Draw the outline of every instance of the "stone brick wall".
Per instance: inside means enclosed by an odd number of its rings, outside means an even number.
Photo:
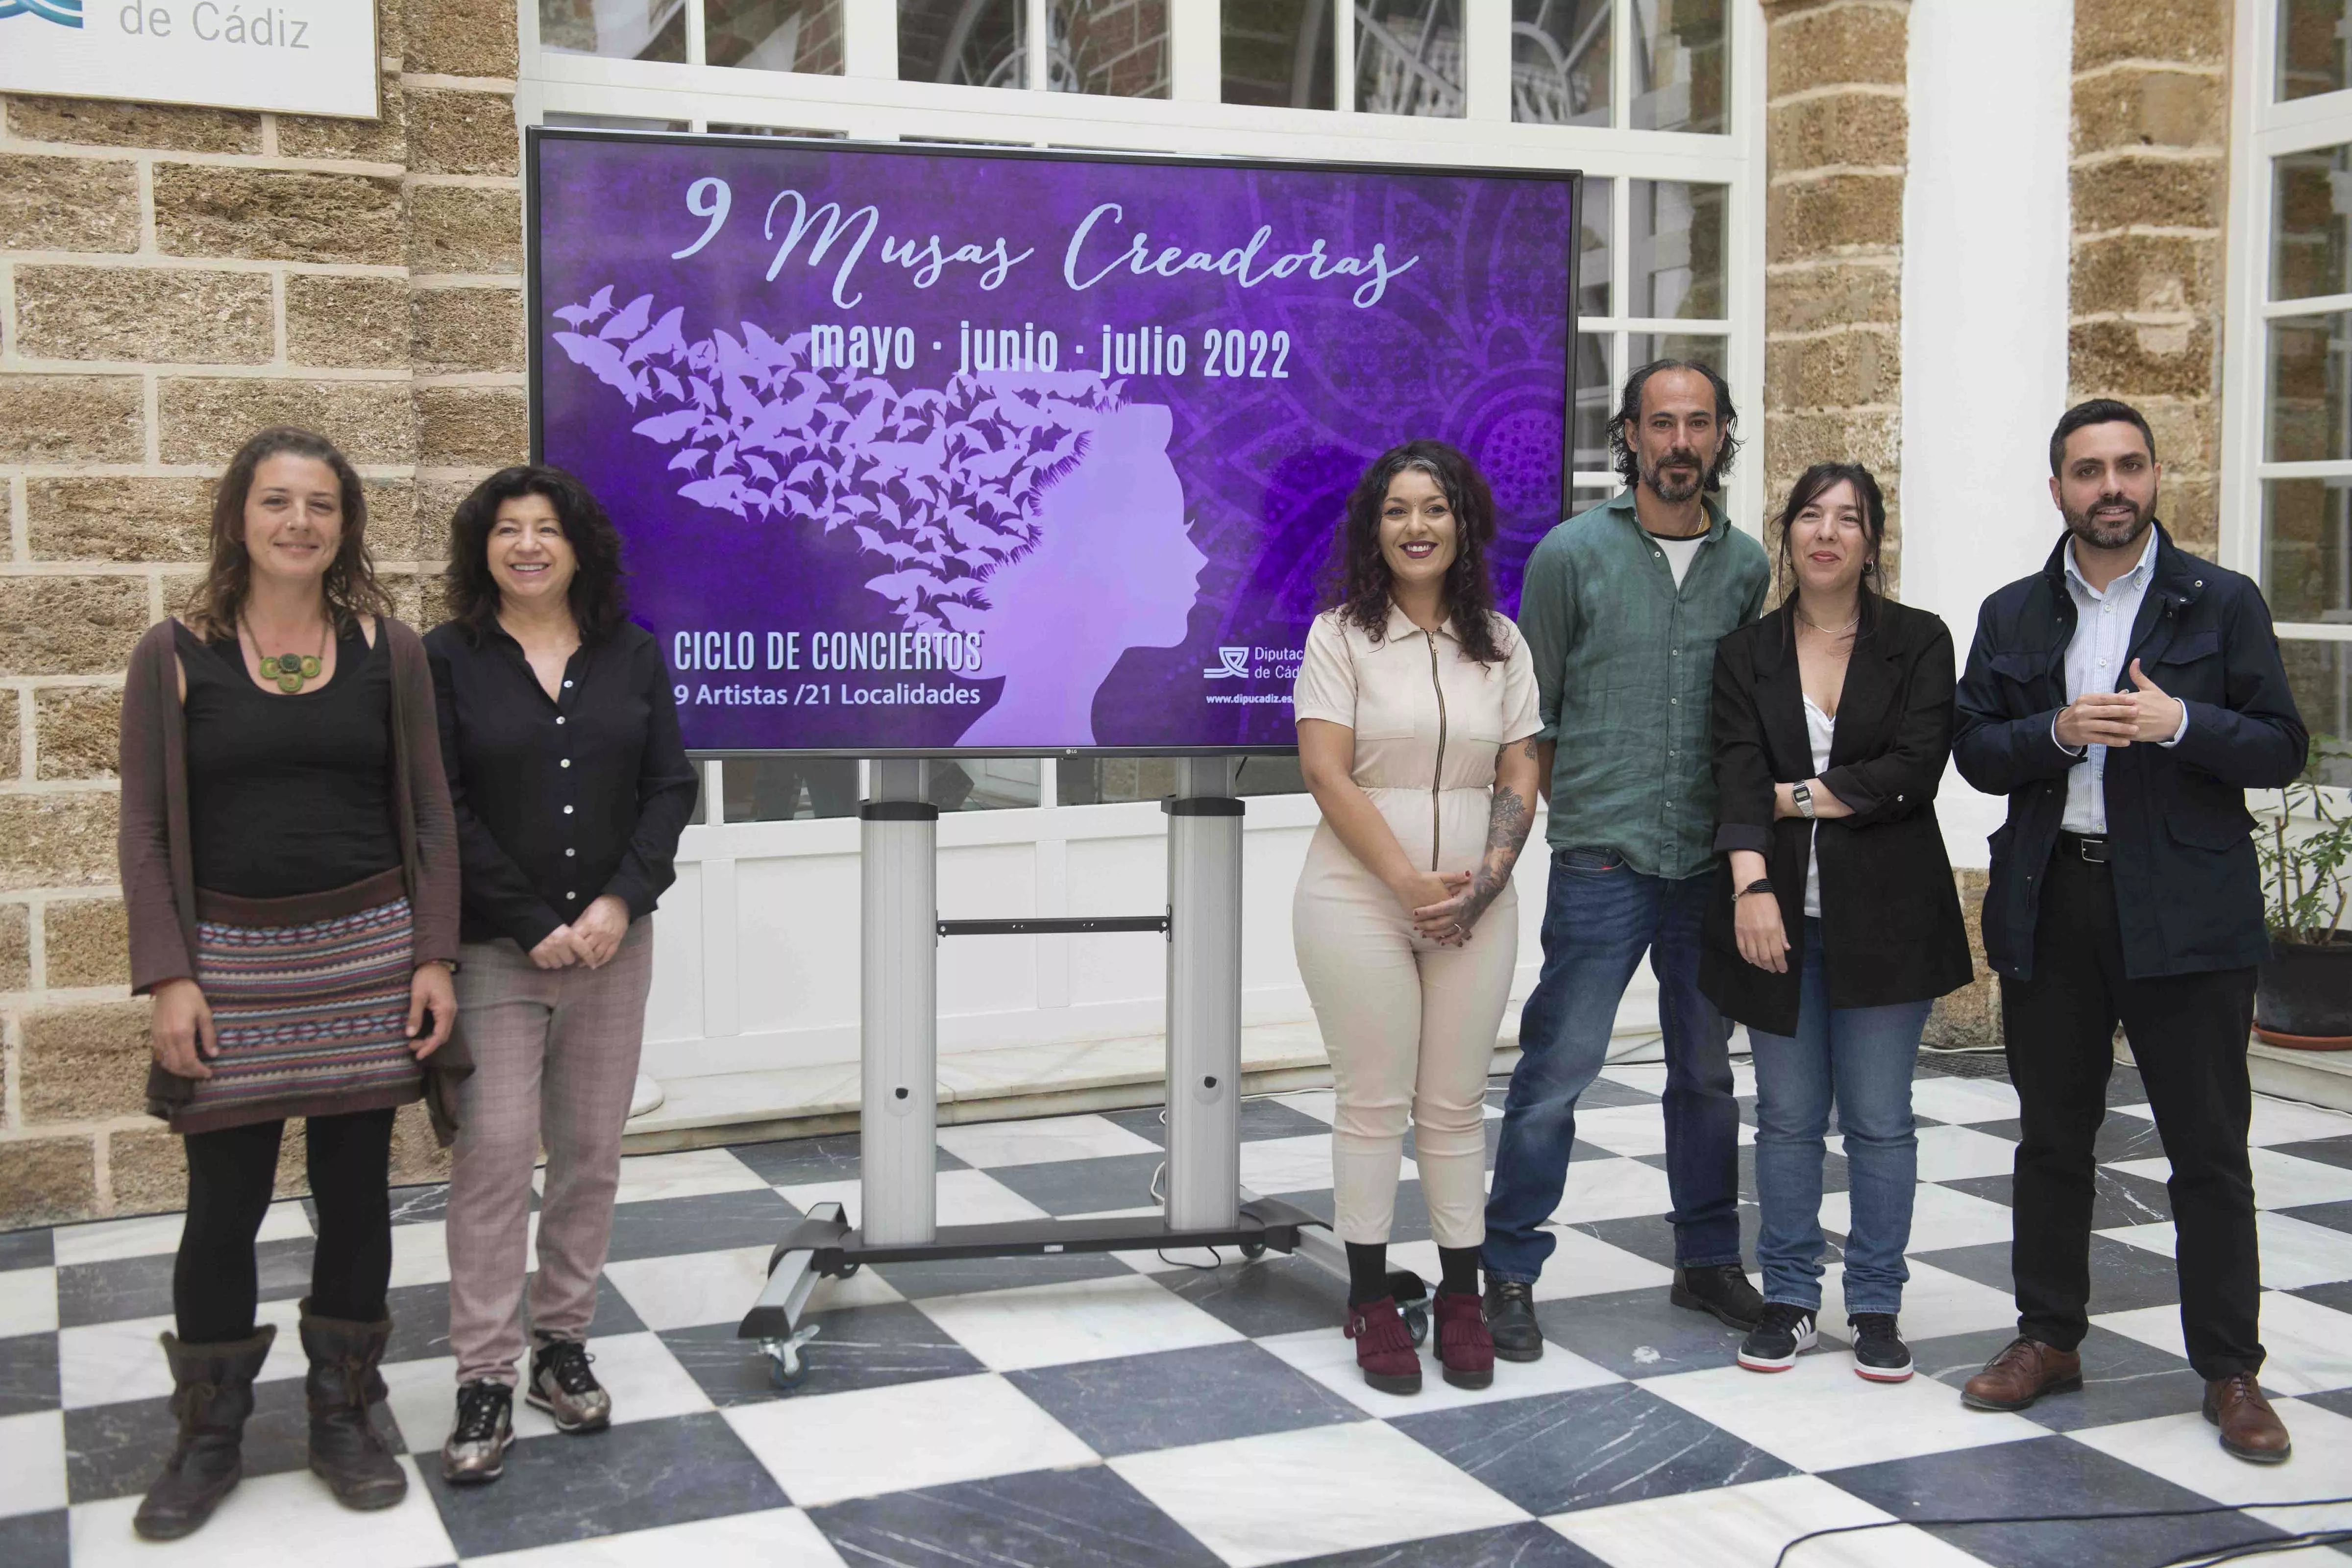
[[[2226,221],[2231,0],[2075,0],[2073,111],[2071,317],[2069,352],[2071,397],[2117,396],[2135,404],[2149,416],[2166,469],[2161,515],[2185,548],[2210,556],[2216,549],[2223,259]]]
[[[496,0],[382,0],[383,118],[372,122],[20,96],[0,100],[0,489],[9,532],[0,569],[0,1226],[179,1206],[184,1172],[177,1142],[142,1113],[147,1003],[131,999],[115,855],[117,715],[126,655],[144,628],[177,605],[205,559],[210,488],[225,460],[254,428],[280,421],[311,426],[342,444],[370,482],[372,545],[406,618],[431,625],[426,575],[437,570],[446,515],[467,485],[526,450],[514,6]],[[421,1180],[436,1160],[429,1135],[412,1114],[395,1149],[402,1177]],[[299,1184],[300,1140],[290,1139],[283,1176]]]

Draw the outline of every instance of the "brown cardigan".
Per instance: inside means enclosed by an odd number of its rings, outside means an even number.
[[[172,621],[152,626],[131,655],[121,721],[121,805],[118,852],[128,920],[132,992],[143,995],[171,978],[194,978],[196,910],[186,773],[186,731]],[[450,795],[441,759],[433,679],[421,638],[398,619],[377,618],[391,656],[394,786],[404,877],[414,915],[415,963],[458,962],[460,887],[459,857]],[[427,1065],[461,1075],[470,1070],[470,1061],[454,1036]],[[151,1076],[150,1100],[185,1100],[186,1089],[159,1068]],[[435,1085],[427,1092],[439,1111],[446,1085]]]

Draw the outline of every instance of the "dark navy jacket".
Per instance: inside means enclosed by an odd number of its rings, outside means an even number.
[[[2144,978],[2253,966],[2268,954],[2260,879],[2244,790],[2284,786],[2304,771],[2308,736],[2291,695],[2266,604],[2250,579],[2179,551],[2159,523],[2158,554],[2116,689],[2129,690],[2128,662],[2137,658],[2154,684],[2188,705],[2189,731],[2176,748],[2140,742],[2109,752],[2104,777],[2106,822],[2126,975]],[[2031,979],[2042,889],[2064,809],[2067,773],[2080,760],[2054,742],[2051,725],[2066,700],[2064,658],[2076,627],[2076,609],[2064,580],[2063,535],[2041,573],[2001,588],[1985,601],[1957,700],[1956,765],[1977,790],[2009,795],[2008,822],[1990,837],[1991,868],[1981,928],[1992,969],[2009,978]]]

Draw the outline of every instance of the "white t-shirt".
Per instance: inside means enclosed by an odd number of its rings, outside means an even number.
[[[1813,768],[1813,776],[1819,778],[1827,767],[1833,737],[1834,718],[1822,710],[1808,694],[1803,699],[1804,714]],[[1818,919],[1821,915],[1817,849],[1810,848],[1803,909],[1805,917]],[[1812,829],[1817,841],[1818,825]]]
[[[1677,591],[1681,587],[1696,552],[1707,537],[1705,532],[1685,539],[1649,533],[1644,530],[1650,542],[1663,552],[1668,560]]]

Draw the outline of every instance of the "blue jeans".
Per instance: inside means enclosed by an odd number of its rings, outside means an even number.
[[[1805,921],[1798,1033],[1790,1037],[1749,1029],[1758,1089],[1756,1167],[1761,1220],[1757,1249],[1765,1300],[1819,1310],[1824,1237],[1819,1223],[1825,1134],[1833,1100],[1849,1168],[1850,1226],[1844,1254],[1844,1300],[1848,1314],[1900,1311],[1916,1175],[1916,1137],[1910,1097],[1915,1058],[1933,1002],[1925,1001],[1870,1008],[1832,1008],[1828,1004],[1821,922]]]
[[[1486,1215],[1483,1264],[1491,1280],[1534,1282],[1557,1242],[1544,1227],[1559,1204],[1573,1145],[1576,1101],[1603,1066],[1620,1001],[1646,949],[1659,986],[1667,1072],[1664,1115],[1677,1266],[1702,1267],[1739,1262],[1737,1146],[1738,1120],[1727,1051],[1730,1026],[1697,987],[1704,910],[1714,885],[1712,874],[1674,880],[1636,873],[1613,850],[1580,848],[1554,851],[1542,931],[1543,968],[1522,1015],[1519,1060],[1509,1087]]]

